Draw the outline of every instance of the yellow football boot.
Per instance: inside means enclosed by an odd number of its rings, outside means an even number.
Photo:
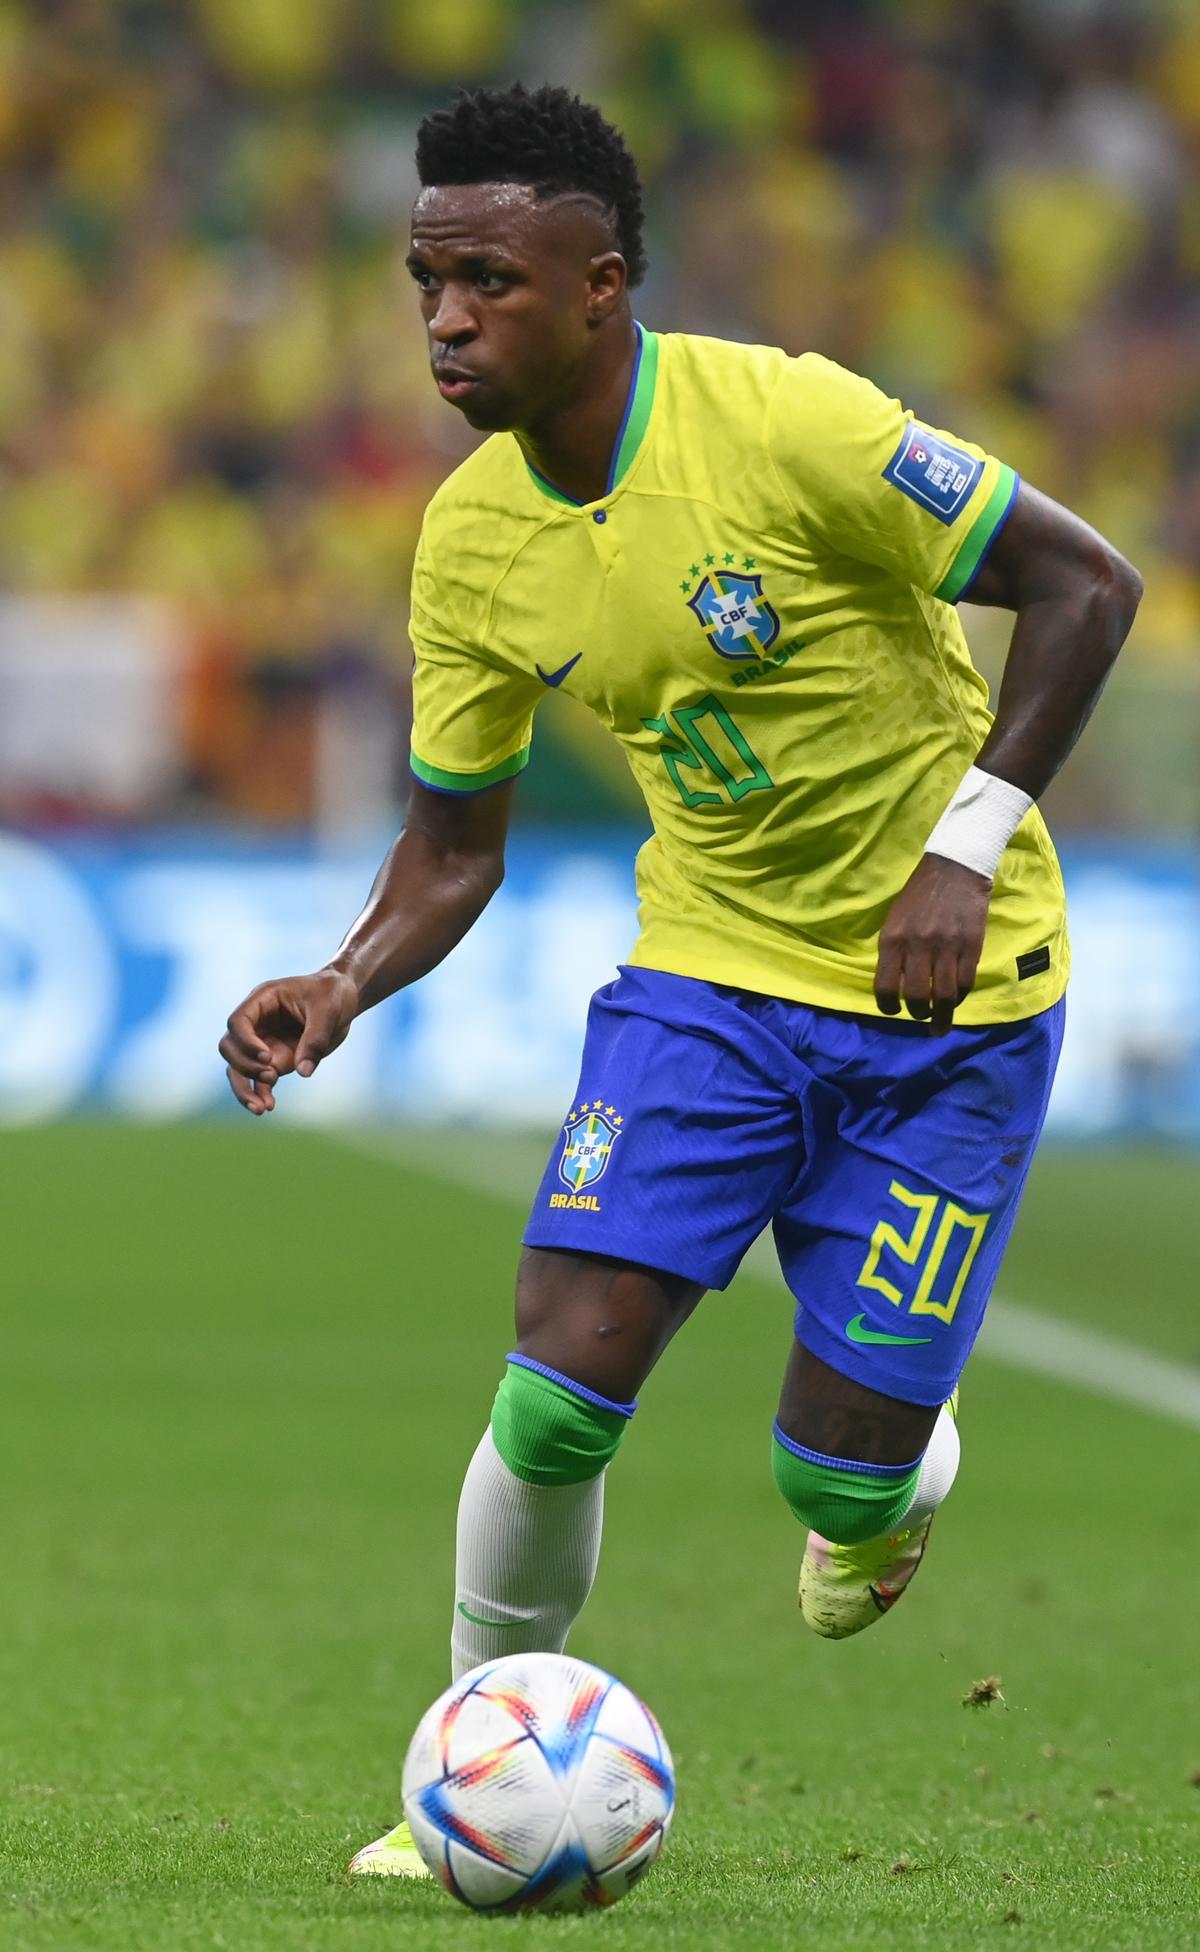
[[[936,1508],[912,1526],[902,1523],[896,1532],[852,1545],[837,1544],[810,1530],[800,1573],[799,1604],[805,1623],[819,1636],[835,1640],[856,1634],[883,1617],[905,1592],[923,1559]],[[950,1418],[957,1420],[957,1389],[944,1407]]]
[[[358,1851],[347,1867],[347,1876],[370,1875],[428,1879],[432,1876],[417,1850],[408,1822],[402,1820],[390,1831]]]

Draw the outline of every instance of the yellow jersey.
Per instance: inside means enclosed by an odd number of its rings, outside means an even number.
[[[556,687],[583,701],[618,738],[644,795],[655,831],[637,855],[640,932],[632,963],[824,1007],[870,1014],[881,923],[991,725],[986,684],[973,667],[955,607],[1012,505],[1018,477],[977,447],[917,422],[872,384],[824,358],[685,335],[657,335],[638,327],[638,357],[606,494],[580,506],[532,470],[513,434],[493,435],[447,479],[428,506],[414,570],[411,631],[415,654],[412,770],[426,785],[445,792],[475,792],[517,774],[527,762],[537,703]],[[996,875],[979,978],[956,1021],[983,1024],[1035,1015],[1060,997],[1069,974],[1063,894],[1055,852],[1036,808],[1021,823]]]

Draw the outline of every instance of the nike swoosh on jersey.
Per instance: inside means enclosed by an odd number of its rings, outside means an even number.
[[[875,1331],[865,1326],[865,1315],[861,1313],[846,1324],[845,1333],[848,1339],[856,1343],[900,1345],[930,1343],[933,1338],[929,1336],[907,1336]]]
[[[546,685],[552,687],[559,687],[565,678],[579,661],[583,654],[577,653],[560,667],[552,673],[546,673],[539,664],[534,665],[538,675]]]

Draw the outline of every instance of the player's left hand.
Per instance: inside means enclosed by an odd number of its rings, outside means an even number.
[[[951,1028],[954,1011],[972,989],[984,940],[991,889],[990,880],[975,871],[937,855],[925,854],[892,904],[881,932],[875,984],[875,998],[882,1013],[891,1016],[906,1008],[912,1017],[928,1023],[931,1035],[943,1035]]]

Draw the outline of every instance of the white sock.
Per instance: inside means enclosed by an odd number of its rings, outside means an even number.
[[[960,1459],[960,1443],[956,1422],[944,1405],[934,1426],[930,1442],[924,1455],[910,1507],[891,1529],[898,1530],[902,1523],[906,1529],[930,1516],[945,1499],[954,1482]]]
[[[453,1679],[486,1661],[517,1652],[563,1650],[569,1629],[589,1595],[597,1567],[602,1529],[604,1474],[575,1485],[546,1487],[529,1484],[515,1475],[499,1456],[489,1427],[482,1438],[466,1474],[458,1509],[456,1591],[451,1647]]]

